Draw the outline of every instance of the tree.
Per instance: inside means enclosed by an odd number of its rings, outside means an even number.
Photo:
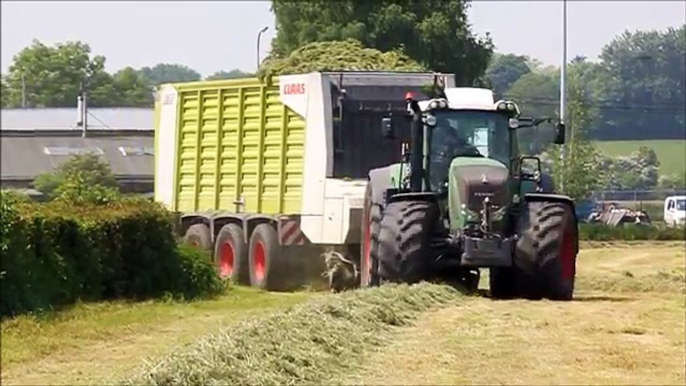
[[[108,163],[96,155],[92,154],[75,155],[67,161],[55,168],[53,172],[40,175],[34,180],[34,187],[50,199],[60,198],[73,201],[84,200],[91,202],[99,203],[111,200],[118,196],[117,183]]]
[[[383,53],[377,50],[363,47],[358,41],[350,39],[345,41],[319,42],[307,44],[284,58],[270,58],[265,61],[258,71],[259,77],[297,73],[305,73],[315,71],[342,71],[346,70],[367,71],[424,71],[423,67],[402,53],[392,52]]]
[[[272,43],[272,55],[278,58],[284,58],[304,45],[314,42],[339,41],[354,39],[361,42],[363,46],[376,49],[382,52],[401,50],[413,59],[431,70],[455,74],[457,85],[473,85],[482,77],[489,62],[493,49],[490,37],[478,38],[473,34],[467,21],[468,0],[432,0],[413,2],[405,0],[383,1],[344,0],[336,1],[312,0],[308,1],[274,0],[271,6],[276,18],[277,35]]]
[[[589,198],[594,190],[602,184],[602,171],[599,166],[600,155],[588,138],[588,130],[596,113],[589,102],[589,96],[581,81],[582,76],[581,72],[570,72],[568,92],[568,114],[566,121],[568,132],[566,142],[563,146],[565,153],[565,158],[561,161],[559,147],[554,147],[550,153],[553,165],[553,178],[557,188],[575,200],[583,200]]]
[[[3,73],[0,77],[0,105],[2,108],[6,108],[8,106],[9,102],[8,88],[7,84],[6,77]]]
[[[120,107],[149,107],[154,105],[154,91],[149,81],[141,72],[137,71],[131,67],[127,67],[117,72],[114,76],[114,86],[117,91]]]
[[[249,77],[254,76],[253,74],[241,71],[241,70],[237,68],[227,72],[225,71],[219,71],[207,77],[206,80],[214,80],[231,79]]]
[[[75,106],[81,83],[85,84],[91,94],[89,104],[94,107],[101,106],[108,106],[115,97],[111,83],[111,79],[104,70],[105,58],[99,55],[92,57],[90,47],[86,44],[79,42],[68,42],[49,47],[35,39],[30,47],[25,48],[15,56],[6,79],[7,101],[7,107],[22,107],[22,84],[25,84],[26,107],[71,107]]]
[[[519,105],[523,115],[528,116],[546,116],[553,117],[558,115],[559,111],[559,90],[560,84],[559,72],[554,68],[549,68],[526,74],[519,78],[508,90],[505,94],[505,98],[513,101]]]
[[[602,116],[602,126],[596,135],[603,139],[646,139],[650,138],[683,139],[686,120],[686,24],[677,29],[671,28],[663,32],[657,31],[647,31],[625,32],[604,47],[600,56],[601,65],[609,76],[603,82],[603,96],[605,108],[601,110]]]
[[[201,80],[201,75],[196,71],[184,65],[176,64],[160,63],[151,68],[149,67],[144,67],[139,70],[141,74],[148,79],[149,83],[156,86],[162,84],[168,83],[189,82]]]
[[[527,57],[510,54],[500,54],[494,56],[492,61],[486,71],[486,75],[494,92],[498,97],[503,96],[508,89],[518,80],[523,76],[531,72],[527,62]]]

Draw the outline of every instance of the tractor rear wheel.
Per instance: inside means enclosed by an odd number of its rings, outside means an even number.
[[[514,259],[518,289],[521,296],[532,299],[548,298],[552,300],[571,300],[573,296],[576,266],[576,257],[578,253],[578,236],[577,225],[572,206],[564,202],[550,201],[528,203],[528,214],[521,219],[520,229],[522,229],[517,245]]]
[[[425,279],[427,274],[427,263],[426,254],[430,247],[431,235],[439,215],[438,207],[434,204],[424,201],[399,201],[388,204],[385,208],[380,225],[378,250],[379,274],[382,281],[410,283],[415,283]]]

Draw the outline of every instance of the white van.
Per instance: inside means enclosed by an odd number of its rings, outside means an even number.
[[[665,199],[664,206],[664,221],[667,226],[682,226],[686,225],[686,196],[670,196]]]

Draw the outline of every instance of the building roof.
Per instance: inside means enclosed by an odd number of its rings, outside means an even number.
[[[37,176],[44,173],[53,171],[55,167],[66,161],[74,154],[86,152],[93,152],[103,157],[109,164],[116,177],[120,179],[152,179],[154,174],[154,136],[150,134],[146,135],[134,135],[111,137],[99,136],[95,137],[35,135],[6,135],[1,136],[0,161],[0,173],[2,181],[12,181],[32,180]]]
[[[80,130],[77,126],[77,108],[31,108],[29,109],[0,109],[0,126],[2,130],[65,130],[69,129]],[[154,109],[150,108],[88,108],[88,128],[95,130],[101,129],[120,130],[152,130],[154,126]]]

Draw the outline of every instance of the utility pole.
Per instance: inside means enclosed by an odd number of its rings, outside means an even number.
[[[567,55],[567,1],[563,0],[563,9],[562,32],[563,37],[562,52],[562,61],[560,71],[560,120],[565,124],[566,108],[566,77]],[[562,145],[560,154],[562,167],[562,172],[560,175],[560,186],[562,191],[564,192],[564,171],[566,154],[565,153],[565,145]]]
[[[266,26],[258,32],[257,39],[257,67],[259,70],[260,62],[260,39],[262,34],[267,31],[268,27],[269,26]]]
[[[82,130],[82,136],[84,139],[87,135],[88,116],[87,118],[88,111],[87,102],[87,92],[84,83],[81,83],[80,88],[80,94],[77,101],[77,108],[78,112],[77,119],[78,119],[77,124],[81,126]]]

